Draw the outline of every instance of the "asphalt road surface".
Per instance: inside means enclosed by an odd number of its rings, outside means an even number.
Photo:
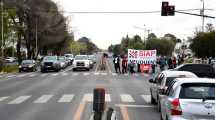
[[[98,71],[98,64],[95,64],[94,68],[89,71],[77,71],[73,72],[71,67],[67,68],[67,69],[60,72],[56,72],[42,73],[38,72],[28,73],[16,73],[12,74],[0,75],[0,119],[3,120],[89,120],[92,113],[92,103],[93,89],[96,87],[101,86],[106,89],[106,101],[107,107],[112,107],[116,110],[117,114],[118,120],[158,120],[160,115],[156,110],[156,107],[150,104],[149,85],[148,80],[151,76],[148,74],[125,74],[123,75],[114,73],[114,69],[112,63],[112,59],[109,59],[108,68],[106,71]]]

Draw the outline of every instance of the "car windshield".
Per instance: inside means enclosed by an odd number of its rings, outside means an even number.
[[[22,64],[33,64],[35,62],[32,60],[24,60],[23,59]]]
[[[186,99],[211,99],[215,100],[215,84],[203,83],[190,83],[188,84],[183,84],[181,89],[179,98]]]
[[[75,58],[75,60],[87,60],[88,58],[88,56],[86,55],[77,55]]]
[[[57,58],[61,61],[63,61],[67,58],[61,56]]]
[[[44,60],[57,60],[57,57],[55,56],[48,56],[44,57]]]

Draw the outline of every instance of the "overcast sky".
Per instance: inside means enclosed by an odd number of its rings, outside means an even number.
[[[163,36],[164,34],[169,33],[176,35],[177,38],[184,39],[188,36],[193,36],[193,32],[195,31],[195,27],[201,27],[202,21],[201,17],[180,14],[176,13],[174,17],[173,16],[165,17],[161,17],[160,13],[144,14],[77,14],[65,13],[65,16],[69,17],[70,26],[74,32],[75,37],[76,41],[79,37],[85,36],[89,38],[100,48],[106,49],[110,44],[115,44],[120,43],[122,37],[127,34],[131,37],[137,34],[144,38],[144,30],[139,28],[145,28],[149,29],[159,37]],[[136,11],[140,12],[149,11],[161,11],[161,2],[164,0],[52,0],[59,4],[61,10],[69,12],[79,12],[96,11],[100,12],[104,11],[113,12],[126,11],[132,12]],[[202,8],[202,2],[199,0],[168,0],[170,4],[176,6],[176,10],[193,9],[198,9]],[[205,0],[205,8],[215,8],[215,0]],[[205,11],[205,15],[211,15],[215,16],[215,11]],[[207,18],[205,23],[215,23],[215,19],[211,19]],[[192,11],[190,12],[199,14],[201,11]]]

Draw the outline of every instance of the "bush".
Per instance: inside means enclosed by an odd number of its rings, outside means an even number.
[[[18,70],[18,65],[7,65],[9,66],[4,66],[2,72],[10,73],[15,72],[19,71]]]

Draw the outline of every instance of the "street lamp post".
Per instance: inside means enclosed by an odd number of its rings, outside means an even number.
[[[2,59],[4,56],[4,44],[3,46],[4,42],[4,32],[3,19],[3,0],[1,0],[1,4],[0,2],[1,6],[1,53]]]
[[[204,27],[205,19],[204,14],[205,8],[205,4],[204,0],[200,0],[202,1],[202,8],[201,12],[202,18],[202,32],[204,32]]]

